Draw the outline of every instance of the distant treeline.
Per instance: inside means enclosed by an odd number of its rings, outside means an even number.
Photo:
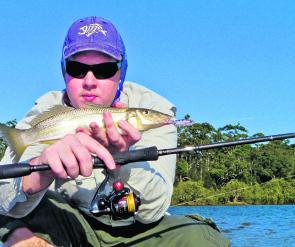
[[[260,144],[245,145],[228,148],[224,148],[205,151],[197,155],[185,154],[178,155],[176,177],[173,199],[173,204],[193,204],[197,205],[212,204],[238,204],[242,203],[253,204],[295,204],[295,145],[291,145],[288,139],[283,141],[276,141]],[[235,125],[227,125],[221,128],[216,129],[210,123],[196,123],[189,127],[182,127],[178,129],[178,146],[185,147],[183,146],[208,144],[213,142],[228,141],[257,136],[265,136],[262,132],[249,137],[247,129],[239,124]],[[184,118],[189,119],[189,114]]]
[[[3,156],[7,146],[7,144],[1,137],[0,140],[0,160],[1,160]],[[17,123],[17,122],[14,118],[14,120],[9,121],[5,123],[4,124],[10,127],[15,127]]]

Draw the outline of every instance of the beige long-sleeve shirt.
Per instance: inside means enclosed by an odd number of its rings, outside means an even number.
[[[108,193],[111,188],[112,182],[118,179],[122,181],[128,187],[141,197],[141,205],[135,219],[143,223],[148,223],[156,221],[164,215],[170,204],[173,188],[175,173],[176,155],[161,156],[157,161],[141,162],[129,164],[121,167],[111,174],[109,181],[102,192]],[[37,206],[47,190],[45,190],[29,196],[22,191],[22,178],[8,179],[1,180],[0,187],[0,214],[6,215],[17,218],[23,217],[29,213]],[[95,169],[90,177],[86,177],[80,176],[75,179],[70,179],[66,180],[56,179],[49,189],[60,193],[84,212],[88,212],[89,207],[97,189],[100,185],[105,177],[102,169]],[[131,82],[125,84],[121,97],[121,101],[129,107],[135,107],[153,109],[171,115],[175,115],[175,107],[168,101],[154,92],[142,86]],[[177,140],[176,127],[172,125],[167,125],[156,129],[153,129],[143,132],[141,140],[132,147],[136,149],[145,147],[156,146],[160,149],[177,147]],[[53,91],[42,96],[36,101],[35,105],[21,121],[17,124],[17,128],[23,129],[30,128],[30,122],[38,115],[55,105],[63,104],[63,91]],[[20,160],[21,162],[40,155],[46,144],[36,144],[28,147],[23,154]],[[102,216],[98,219],[109,225],[123,225],[132,223],[134,218],[121,221],[114,221],[108,216]],[[4,164],[16,162],[10,148],[8,147],[0,164]]]

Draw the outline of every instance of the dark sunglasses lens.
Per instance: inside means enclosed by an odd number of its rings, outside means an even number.
[[[84,78],[87,73],[87,68],[80,63],[75,61],[67,61],[66,64],[66,72],[71,76],[77,78]]]
[[[94,74],[97,79],[105,79],[113,77],[116,73],[118,71],[118,67],[117,63],[111,62],[107,63],[104,63],[93,66],[92,70]]]

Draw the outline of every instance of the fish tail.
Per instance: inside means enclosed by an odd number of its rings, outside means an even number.
[[[9,127],[3,124],[0,124],[0,137],[4,139],[6,143],[10,146],[11,150],[14,152],[15,156],[15,157],[18,161],[26,148],[27,145],[24,142],[23,138],[22,138],[24,131],[24,130],[17,129],[15,128]]]

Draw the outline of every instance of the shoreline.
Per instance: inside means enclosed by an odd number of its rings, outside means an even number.
[[[188,206],[189,207],[193,206],[196,207],[201,206],[199,207],[206,206],[284,206],[295,205],[295,204],[252,204],[241,202],[237,203],[233,203],[221,204],[196,204],[190,203],[178,205],[179,204],[171,204],[170,207],[184,206],[184,207]]]

